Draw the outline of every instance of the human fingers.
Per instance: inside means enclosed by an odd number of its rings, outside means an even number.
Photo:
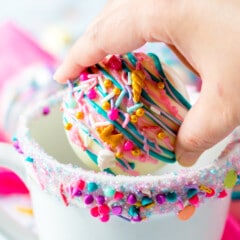
[[[184,56],[174,45],[168,44],[168,46],[174,53],[183,64],[191,71],[197,76],[199,77],[199,74],[195,68]]]
[[[143,45],[146,41],[160,41],[167,42],[167,37],[163,35],[166,31],[168,22],[165,18],[170,18],[170,11],[167,11],[168,6],[167,1],[163,0],[156,1],[141,1],[133,0],[131,1],[124,0],[120,1],[110,1],[110,4],[95,20],[84,35],[79,39],[70,51],[62,65],[59,68],[55,74],[54,78],[59,82],[63,83],[70,79],[71,80],[76,78],[83,69],[101,60],[108,54],[120,54],[137,49]],[[161,18],[161,22],[159,25],[159,18]],[[155,6],[157,2],[160,6]],[[155,2],[155,5],[150,3]]]
[[[91,25],[86,32],[74,45],[66,57],[62,65],[58,69],[54,77],[57,81],[62,83],[67,81],[69,79],[71,80],[77,77],[82,70],[88,66],[94,64],[99,61],[103,58],[109,53],[123,53],[137,48],[141,46],[145,43],[143,38],[140,37],[137,27],[134,23],[135,21],[135,17],[129,15],[129,12],[116,10],[112,10],[113,7],[109,7],[111,10],[106,12],[107,18],[101,14]]]
[[[238,117],[234,108],[234,102],[225,98],[219,97],[215,89],[205,85],[203,88],[202,93],[198,101],[192,108],[187,115],[184,121],[179,130],[176,143],[176,153],[177,159],[180,164],[184,166],[192,166],[203,152],[217,143],[231,133],[231,132],[239,123]]]

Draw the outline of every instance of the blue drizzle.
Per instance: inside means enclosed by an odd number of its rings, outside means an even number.
[[[162,76],[164,78],[168,85],[171,91],[169,91],[166,87],[166,90],[167,94],[171,96],[174,95],[177,99],[185,108],[189,110],[191,107],[190,103],[175,89],[171,83],[167,78],[162,68],[162,66],[160,62],[158,57],[154,54],[152,53],[148,53],[148,56],[152,58],[157,69],[161,77]],[[137,62],[137,60],[133,54],[132,53],[128,53],[127,56],[130,62],[135,66]],[[151,77],[155,82],[160,82],[161,80],[159,79],[146,69],[145,69]],[[144,97],[148,94],[145,94]]]
[[[97,165],[98,164],[97,157],[96,155],[87,149],[86,148],[86,152],[89,158]],[[110,174],[116,175],[115,174],[115,173],[110,170],[112,169],[106,168],[108,169],[104,169],[104,171]]]
[[[107,120],[112,124],[121,132],[135,143],[138,148],[143,149],[143,144],[126,130],[127,129],[122,128],[120,124],[118,122],[109,120],[106,112],[99,106],[93,101],[89,99],[89,98],[85,96],[85,100],[100,114]],[[149,150],[149,155],[155,158],[165,162],[172,163],[176,161],[175,156],[175,154],[171,152],[173,156],[173,158],[168,158],[157,153],[151,150]]]

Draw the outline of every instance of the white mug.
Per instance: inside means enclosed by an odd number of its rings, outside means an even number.
[[[8,167],[16,172],[24,180],[30,191],[36,224],[38,229],[38,238],[15,226],[14,232],[21,231],[22,236],[17,239],[30,240],[34,239],[45,240],[76,240],[80,239],[93,240],[120,240],[124,239],[135,240],[144,240],[148,238],[152,240],[166,239],[171,240],[210,240],[220,240],[224,227],[230,200],[230,192],[227,188],[234,184],[240,168],[240,163],[238,155],[240,143],[236,140],[228,144],[233,136],[229,137],[203,154],[195,167],[187,169],[182,168],[176,164],[167,166],[160,170],[159,176],[127,177],[116,177],[101,173],[95,173],[84,168],[74,154],[67,141],[62,124],[61,113],[59,109],[62,93],[58,93],[58,95],[38,103],[34,108],[28,109],[21,119],[17,136],[14,143],[20,155],[8,144],[0,144],[0,165]],[[196,205],[196,213],[186,221],[179,220],[177,216],[190,200],[181,201],[173,203],[169,202],[160,206],[156,204],[145,211],[150,211],[156,206],[158,210],[148,216],[140,222],[134,222],[126,218],[126,214],[111,214],[109,221],[104,220],[100,221],[99,217],[93,217],[90,213],[97,201],[95,194],[92,204],[86,204],[87,193],[81,188],[82,192],[78,195],[76,191],[74,196],[72,187],[75,182],[79,183],[79,179],[84,180],[86,185],[93,182],[101,186],[97,191],[97,195],[103,189],[112,186],[112,190],[121,189],[124,184],[127,194],[138,187],[140,183],[146,183],[144,194],[148,194],[146,190],[154,183],[159,184],[155,187],[161,186],[159,191],[167,191],[167,184],[177,192],[186,191],[189,181],[192,185],[205,186],[211,182],[215,192],[208,198],[206,189],[198,190],[199,201]],[[111,196],[107,195],[106,202],[113,207]],[[128,204],[122,200],[124,210]],[[150,201],[156,201],[153,196]],[[220,196],[224,191],[225,197]],[[146,209],[142,206],[143,212]]]

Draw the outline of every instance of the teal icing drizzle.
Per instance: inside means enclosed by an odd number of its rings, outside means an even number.
[[[128,162],[128,163],[131,168],[131,169],[135,169],[135,163],[133,162]]]
[[[128,74],[130,71],[127,65],[123,60],[122,63],[123,71],[127,72]]]
[[[91,160],[97,165],[98,164],[97,157],[96,155],[87,149],[86,148],[86,153]],[[108,169],[104,169],[104,171],[110,174],[115,175],[115,174],[111,169],[107,168]]]
[[[132,167],[129,165],[129,162],[128,162],[128,165],[124,161],[119,158],[116,158],[120,164],[122,165],[124,168],[128,169],[131,168],[132,169]],[[129,166],[128,166],[129,165]]]
[[[92,152],[90,150],[86,149],[86,152],[89,158],[97,165],[98,165],[97,156],[98,155],[96,155]],[[125,163],[124,161],[119,158],[115,158],[121,165],[122,166],[126,169],[130,169],[129,168],[133,169],[133,165],[129,165],[131,164],[129,162]],[[112,172],[109,168],[104,170],[105,172],[106,170],[106,172],[114,174],[113,170]],[[102,145],[95,139],[94,139],[96,143],[100,146]]]
[[[110,121],[107,116],[106,112],[98,105],[93,101],[89,99],[89,98],[85,96],[85,99],[91,103],[91,104],[98,112],[100,114],[106,119],[108,120],[116,127],[114,123],[116,122],[114,121]],[[130,121],[127,125],[128,129],[129,127],[130,132],[134,133],[142,142],[144,139],[144,138],[139,132],[134,125]],[[175,159],[175,154],[171,151],[163,146],[158,145],[162,152],[168,156],[167,159]],[[119,125],[118,129],[119,129],[122,133],[124,129],[128,135],[128,137],[133,141],[136,143],[136,141],[140,141],[133,136],[132,138],[130,137],[129,136],[132,136],[130,133]],[[169,132],[173,135],[175,135],[175,133],[172,133],[171,130],[166,124],[162,123],[162,125],[161,125],[165,130]],[[147,140],[147,144],[152,148],[156,148],[156,143],[154,143],[149,140]],[[101,91],[98,92],[104,97],[108,95],[102,91],[100,86],[97,86],[97,89]],[[119,114],[122,120],[124,120],[124,115],[120,112]],[[149,117],[151,120],[159,125],[159,123],[158,123],[149,116]],[[157,156],[156,154],[158,154],[159,158],[158,156],[157,159],[162,160],[160,157],[159,153],[157,153],[154,155]],[[139,144],[138,147],[142,149],[143,147],[144,146]],[[146,108],[143,109],[147,110]]]
[[[148,53],[148,57],[149,55],[153,60],[156,67],[160,75],[161,76],[165,79],[167,80],[167,78],[164,72],[161,64],[158,57],[154,54],[152,53]]]
[[[86,152],[89,158],[97,165],[98,165],[97,157],[94,153],[87,149],[86,148]],[[129,168],[121,159],[117,158],[116,159],[124,168],[129,169]],[[86,128],[84,125],[84,128],[82,128],[83,126],[81,123],[80,127],[83,132],[88,135],[89,135],[89,131],[87,130],[86,132]],[[94,138],[93,141],[100,146],[101,146],[101,145],[98,140]],[[115,174],[109,169],[107,169],[103,171],[107,171],[109,173]]]
[[[121,127],[121,126],[118,122],[109,120],[106,112],[99,106],[93,101],[89,99],[89,98],[85,96],[85,100],[100,114],[107,120],[112,124],[121,132],[135,143],[138,148],[143,149],[144,145],[136,138],[125,129]],[[166,162],[171,163],[176,161],[174,152],[173,154],[173,158],[168,158],[157,153],[152,150],[149,150],[149,155],[159,160]]]
[[[137,61],[135,57],[132,53],[128,52],[130,53],[127,53],[126,55],[133,66],[136,66]]]
[[[183,122],[181,121],[175,117],[173,116],[169,117],[169,113],[168,115],[162,108],[161,111],[161,112],[163,116],[174,122],[179,125]],[[142,92],[141,94],[147,101],[153,105],[158,107],[159,109],[159,107],[152,99],[147,92],[143,89],[142,88]],[[161,81],[150,72],[146,69],[145,68],[146,73],[147,71],[148,73],[155,82],[157,82]],[[131,55],[130,57],[131,57],[132,64],[137,62],[135,61],[133,61],[134,56],[132,56],[132,54],[127,54],[127,56]],[[130,71],[130,70],[125,63],[125,67],[129,69],[127,70]]]
[[[110,74],[101,66],[98,64],[96,64],[96,66],[105,77],[111,80],[114,84],[115,85],[121,90],[123,90],[123,88],[119,82],[115,80],[115,78]]]
[[[163,70],[159,59],[155,54],[151,53],[147,54],[153,59],[158,71],[160,75],[164,76],[164,78],[167,82],[170,89],[175,97],[179,100],[181,104],[189,110],[191,107],[190,103],[183,97],[181,93],[176,90],[171,83],[167,78]]]
[[[129,121],[128,125],[127,125],[131,132],[134,132],[135,135],[142,140],[143,142],[144,138],[139,132],[136,128],[135,125],[130,122]],[[158,145],[158,146],[162,151],[165,154],[169,156],[169,158],[174,158],[175,156],[173,152],[166,148],[162,146]],[[150,147],[155,148],[155,143],[154,143],[147,139],[147,143]],[[120,116],[123,121],[124,117],[122,113],[120,113]]]
[[[96,165],[98,164],[97,157],[95,154],[87,149],[86,148],[86,152],[87,154]]]
[[[119,108],[119,119],[114,121],[110,120],[106,111],[93,100],[89,99],[88,95],[84,93],[83,96],[84,100],[99,114],[111,124],[128,139],[132,141],[136,146],[144,152],[149,154],[154,159],[169,163],[174,163],[176,160],[174,151],[163,146],[149,139],[144,137],[134,124],[129,121],[126,126],[124,129],[121,124],[126,120],[124,114],[126,109],[130,112],[134,112],[136,108],[141,107],[143,108],[146,116],[150,120],[165,131],[175,137],[176,133],[169,125],[160,118],[158,122],[157,114],[179,125],[181,124],[181,121],[163,109],[155,102],[144,88],[143,88],[141,93],[143,106],[138,103],[132,103],[136,105],[132,105],[125,109],[121,103],[125,96],[131,98],[132,90],[129,86],[124,86],[120,79],[118,82],[104,64],[95,64],[96,67],[104,77],[112,81],[113,85],[122,91],[116,100],[107,98],[105,99],[110,102],[112,107]],[[175,101],[187,109],[191,107],[185,98],[173,86],[164,73],[162,66],[158,58],[155,54],[149,53],[147,57],[151,58],[160,76],[156,76],[145,68],[145,70],[154,82],[158,83],[163,81],[166,86],[165,89],[167,95]],[[124,71],[130,73],[131,69],[136,67],[138,60],[132,53],[128,53],[121,57],[123,70]],[[116,157],[116,161],[126,170],[135,169],[135,163],[126,161]],[[86,153],[93,162],[94,164],[98,165],[97,155],[88,149],[86,149]],[[107,90],[106,93],[99,82],[95,87],[102,97],[106,97],[110,94]],[[85,126],[80,124],[79,128],[90,137],[90,127],[87,132]],[[97,139],[93,138],[94,142],[102,147],[101,143]],[[113,174],[115,173],[110,169],[105,169],[106,172]],[[72,87],[77,87],[77,82],[74,83]],[[147,145],[148,149],[146,150],[143,148]],[[92,72],[91,67],[88,72]],[[152,108],[156,106],[156,110]],[[77,125],[78,121],[76,121]]]
[[[148,53],[148,56],[152,58],[157,69],[161,77],[162,76],[164,78],[168,85],[171,91],[169,91],[166,87],[166,91],[169,96],[170,96],[174,95],[177,99],[181,105],[183,105],[186,109],[190,109],[191,107],[190,103],[175,89],[171,83],[167,78],[162,68],[162,66],[160,62],[158,57],[154,54],[152,53]],[[128,53],[127,56],[130,62],[135,66],[137,62],[136,58],[135,57],[132,53]],[[161,81],[161,80],[156,77],[150,72],[146,69],[145,69],[154,81],[158,82]]]
[[[89,158],[97,165],[98,165],[97,157],[94,153],[87,149],[85,150]],[[89,130],[88,130],[86,126],[85,126],[79,122],[77,122],[77,127],[80,128],[81,131],[83,131],[83,133],[89,136],[90,136]],[[116,159],[124,168],[129,169],[130,166],[131,170],[132,168],[132,167],[129,163],[129,167],[128,167],[121,159],[117,158]],[[97,144],[100,146],[101,146],[101,145],[97,139],[95,138],[91,139]],[[113,172],[109,169],[107,169],[103,170],[107,172],[115,175],[114,172]],[[65,116],[63,115],[64,117],[63,118],[66,123],[67,121],[67,120]],[[73,118],[72,118],[73,120],[75,119]]]
[[[100,85],[97,85],[96,87],[99,92],[102,96],[106,96],[107,94],[103,92],[103,91]]]

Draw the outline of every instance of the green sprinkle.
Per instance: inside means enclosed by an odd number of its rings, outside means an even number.
[[[108,187],[104,189],[104,195],[107,197],[113,197],[115,193],[115,189],[111,187]]]
[[[235,170],[231,170],[229,171],[228,171],[225,177],[224,182],[224,186],[227,188],[233,188],[235,185],[237,181],[237,174]]]

